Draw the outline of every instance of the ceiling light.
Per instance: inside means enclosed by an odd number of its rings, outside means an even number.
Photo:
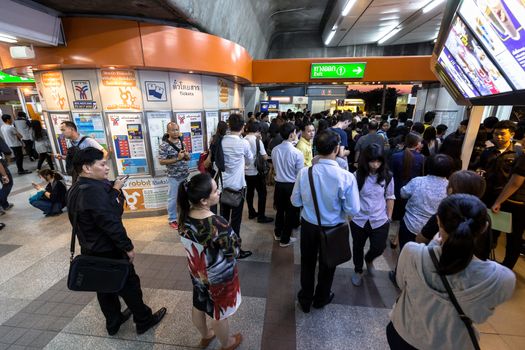
[[[327,47],[333,38],[335,34],[335,31],[331,31],[327,38],[325,42],[325,44]]]
[[[390,17],[386,16],[388,17],[384,17],[379,20],[381,21],[396,20],[400,19],[399,18],[399,16],[388,16]]]
[[[423,9],[422,11],[424,14],[429,12],[435,8],[443,2],[445,0],[431,0]]]
[[[396,28],[390,32],[378,41],[377,44],[380,45],[382,44],[397,34],[401,29],[402,28]]]
[[[341,14],[343,16],[347,16],[353,6],[356,2],[358,0],[348,0],[348,1],[345,6]]]
[[[0,41],[8,43],[17,43],[17,39],[14,37],[13,36],[1,33],[0,34]]]
[[[391,10],[386,10],[380,13],[381,14],[386,14],[397,13],[401,11],[398,9],[393,9]]]
[[[337,30],[337,24],[334,24],[331,30],[333,31]]]
[[[6,34],[2,33],[0,33],[0,37],[2,37],[13,40],[16,40],[16,37]]]
[[[390,27],[394,27],[398,25],[399,23],[399,21],[392,21],[390,22],[384,22],[377,25],[380,27],[386,27],[386,26]]]

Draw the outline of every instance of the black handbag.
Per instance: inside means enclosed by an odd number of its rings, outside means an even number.
[[[476,350],[480,350],[480,348],[474,329],[472,325],[473,323],[471,319],[464,313],[457,300],[449,284],[447,279],[444,275],[439,272],[439,263],[436,255],[432,247],[427,247],[432,261],[443,283],[451,301],[455,308],[461,320],[462,320],[466,327],[474,347]]]
[[[308,170],[308,174],[310,186],[317,218],[319,228],[320,244],[320,260],[329,267],[335,267],[350,260],[352,256],[349,238],[349,228],[346,222],[333,227],[322,227],[321,222],[320,213],[313,180],[313,165]]]
[[[260,175],[265,176],[269,173],[270,167],[268,163],[260,153],[260,140],[256,138],[256,149],[255,162],[255,166],[259,174]]]
[[[67,282],[68,289],[75,291],[82,291],[106,293],[118,293],[124,286],[128,277],[130,269],[130,262],[126,259],[114,259],[85,255],[79,255],[74,258],[75,242],[75,235],[74,230],[76,225],[73,225],[73,229],[71,243],[71,254],[70,265]]]
[[[239,190],[235,190],[230,188],[223,188],[220,199],[220,203],[223,204],[227,205],[231,207],[238,207],[241,203],[244,197],[244,193],[243,189]]]

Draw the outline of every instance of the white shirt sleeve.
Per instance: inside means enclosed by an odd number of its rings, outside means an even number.
[[[259,143],[259,154],[263,156],[267,154],[265,150],[264,145],[262,141],[262,140],[256,140],[256,142],[258,141]]]
[[[343,199],[343,211],[348,215],[353,216],[359,213],[360,209],[360,201],[359,192],[356,179],[354,175],[348,172],[347,175],[349,180],[344,186],[343,196],[342,201]]]
[[[253,163],[254,161],[254,154],[252,153],[250,144],[247,140],[243,140],[244,150],[244,155],[245,161],[248,165],[248,163]]]
[[[303,205],[301,194],[301,186],[300,184],[301,180],[301,176],[303,173],[303,171],[301,171],[297,174],[297,178],[295,183],[294,186],[291,197],[291,202],[293,206],[298,207],[302,207]]]
[[[394,179],[392,178],[391,177],[390,181],[387,186],[385,193],[385,199],[389,200],[393,200],[397,199],[395,197],[394,183]]]

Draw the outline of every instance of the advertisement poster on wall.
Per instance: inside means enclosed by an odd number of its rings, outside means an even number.
[[[210,141],[211,143],[212,137],[216,131],[219,119],[219,113],[216,111],[207,111],[205,112],[206,118],[206,132],[207,136],[206,140],[209,147]]]
[[[230,115],[230,111],[229,110],[227,111],[220,111],[220,120],[226,122],[227,122]]]
[[[208,110],[219,110],[219,99],[218,78],[216,77],[202,75],[203,99],[203,109]]]
[[[162,142],[162,138],[166,131],[168,122],[171,122],[171,112],[147,112],[147,116],[148,130],[153,159],[153,165],[155,176],[161,175],[166,172],[166,166],[160,164],[158,159],[159,153],[159,147]]]
[[[110,129],[113,142],[113,148],[119,175],[131,175],[148,173],[149,171],[146,154],[146,149],[142,124],[142,117],[140,113],[107,113],[106,116],[110,124]]]
[[[99,72],[99,79],[100,83],[99,87],[103,105],[105,111],[115,111],[120,110],[139,111],[142,109],[141,105],[142,101],[141,92],[135,70],[100,69]]]
[[[169,85],[169,72],[149,71],[140,70],[142,71],[138,71],[141,86],[142,94],[144,97],[143,101],[145,110],[171,110],[171,97]]]
[[[228,109],[232,107],[233,101],[233,83],[228,80],[220,78],[218,78],[217,81],[217,85],[219,93],[219,108],[222,109]]]
[[[202,124],[202,116],[201,112],[181,112],[176,114],[176,121],[180,128],[180,132],[183,139],[184,146],[187,151],[191,153],[191,159],[189,165],[190,169],[194,169],[197,168],[197,164],[200,156],[200,153],[204,151],[203,129]]]
[[[39,74],[37,79],[39,87],[41,90],[46,109],[50,111],[68,111],[69,109],[66,90],[62,74],[60,71],[50,71]]]
[[[123,191],[128,205],[124,207],[126,211],[133,211],[145,209],[159,209],[166,208],[167,203],[168,185],[168,181],[166,177],[160,178],[133,178],[128,180],[123,188]]]
[[[104,124],[102,116],[100,113],[73,113],[73,119],[75,123],[80,134],[94,139],[103,147],[108,151],[107,139],[104,127]]]
[[[481,42],[489,53],[497,62],[504,72],[518,89],[525,89],[525,5],[523,1],[509,0],[465,0],[462,4],[460,10],[461,15],[475,35]]]
[[[173,108],[175,110],[203,110],[203,96],[202,91],[201,76],[197,74],[186,74],[170,72],[169,74],[170,80],[171,95]]]
[[[51,122],[53,135],[53,139],[57,142],[58,147],[57,151],[58,151],[60,155],[65,156],[67,153],[68,144],[67,140],[61,132],[60,129],[60,125],[65,121],[71,121],[70,115],[65,113],[49,113],[49,118]]]
[[[97,74],[96,70],[90,70],[87,69],[83,70],[67,70],[63,71],[63,75],[71,110],[78,111],[83,111],[87,110],[92,111],[99,111],[101,108],[101,103],[98,89]]]

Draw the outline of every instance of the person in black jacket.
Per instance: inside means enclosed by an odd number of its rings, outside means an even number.
[[[98,302],[106,320],[106,327],[109,334],[113,335],[117,333],[120,327],[133,314],[137,334],[142,334],[160,322],[165,315],[167,310],[163,307],[154,313],[143,301],[140,280],[132,264],[135,257],[134,247],[122,222],[123,204],[125,200],[120,190],[123,186],[126,178],[117,179],[113,182],[108,181],[109,168],[104,157],[104,153],[97,149],[89,147],[76,153],[73,162],[74,169],[79,175],[78,179],[71,188],[68,194],[67,203],[69,219],[72,225],[74,233],[78,238],[82,254],[113,259],[129,259],[131,264],[129,274],[122,290],[117,293],[97,293]],[[119,296],[123,299],[129,309],[122,311]]]
[[[44,215],[49,216],[53,216],[61,214],[66,204],[66,197],[67,189],[63,181],[63,177],[58,173],[50,169],[43,169],[38,172],[39,177],[48,183],[45,189],[40,185],[33,183],[32,184],[35,189],[39,191],[44,190],[40,199],[30,202],[31,205],[43,211]]]

